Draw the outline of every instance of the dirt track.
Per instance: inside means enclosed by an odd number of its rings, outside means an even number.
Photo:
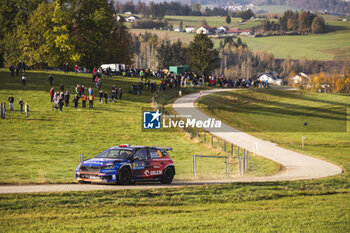
[[[254,143],[258,143],[259,147],[258,153],[259,155],[272,160],[282,165],[286,169],[271,176],[257,177],[238,177],[230,179],[218,180],[173,182],[171,185],[149,184],[141,184],[125,186],[115,185],[101,185],[79,184],[56,184],[34,185],[0,185],[0,193],[18,193],[41,192],[81,191],[96,190],[115,190],[136,189],[169,188],[209,184],[217,184],[237,182],[256,182],[279,181],[293,180],[312,179],[336,175],[342,172],[341,168],[331,163],[282,148],[273,143],[256,138],[231,127],[227,125],[223,124],[224,132],[210,132],[214,135],[224,139],[228,142],[237,145],[250,151],[253,151]],[[194,101],[200,97],[199,92],[181,97],[174,102],[173,107],[179,114],[188,115],[192,115],[193,118],[205,120],[209,117],[194,107]],[[230,89],[214,89],[216,90],[205,91],[202,95],[223,91],[227,91]]]

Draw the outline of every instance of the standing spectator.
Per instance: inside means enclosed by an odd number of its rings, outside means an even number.
[[[81,97],[82,91],[82,89],[80,85],[79,86],[78,88],[79,92],[79,97]]]
[[[122,98],[122,88],[119,88],[118,90],[119,100],[123,99]]]
[[[13,111],[13,108],[14,98],[11,94],[9,97],[9,99],[8,97],[10,111]]]
[[[96,67],[93,67],[93,74],[97,73],[96,72]]]
[[[94,98],[93,95],[89,95],[89,107],[92,108],[93,108],[93,102]]]
[[[9,69],[10,71],[10,76],[13,77],[14,75],[14,73],[15,69],[13,65],[11,65]]]
[[[93,95],[93,91],[91,87],[89,87],[88,91],[89,95]]]
[[[82,98],[82,108],[85,108],[86,106],[86,102],[87,98],[83,93]]]
[[[76,65],[74,66],[75,72],[76,75],[78,72],[78,65]]]
[[[112,102],[115,102],[116,96],[116,89],[114,88],[115,89],[112,88],[111,96]]]
[[[27,119],[28,118],[29,112],[29,106],[27,102],[26,101],[25,110]]]
[[[104,94],[105,102],[107,104],[108,95],[106,90]]]
[[[26,82],[26,78],[27,78],[25,73],[23,73],[22,76],[22,85],[25,86]]]
[[[24,102],[23,101],[21,97],[19,100],[20,113],[22,113],[23,109]]]
[[[58,105],[59,105],[60,112],[62,112],[64,104],[64,101],[63,96],[64,95],[60,94]]]
[[[85,94],[85,88],[83,84],[81,87],[81,94]]]
[[[75,94],[75,96],[73,100],[73,101],[75,108],[76,110],[78,106],[78,104],[79,98],[77,94]]]
[[[75,93],[78,95],[79,95],[79,87],[80,87],[78,83],[75,89]]]
[[[1,118],[4,119],[5,119],[4,107],[2,102],[0,102],[0,110]]]
[[[60,91],[63,92],[64,90],[64,86],[62,82],[60,85]]]
[[[64,97],[65,107],[68,107],[69,105],[70,94],[68,90],[66,90],[65,94],[64,92]]]
[[[52,103],[53,101],[54,94],[54,90],[52,87],[50,90],[50,99]]]
[[[53,76],[51,73],[48,78],[49,80],[50,85],[53,86]]]
[[[99,90],[99,103],[101,104],[103,100],[103,91],[101,90]]]

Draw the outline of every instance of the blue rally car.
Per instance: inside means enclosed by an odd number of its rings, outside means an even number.
[[[91,159],[82,161],[77,167],[75,173],[75,179],[82,183],[89,182],[99,182],[123,184],[127,184],[140,181],[159,181],[163,184],[170,184],[173,180],[175,173],[175,169],[173,161],[167,152],[172,150],[172,148],[162,147],[132,146],[126,144],[118,146],[112,147]]]

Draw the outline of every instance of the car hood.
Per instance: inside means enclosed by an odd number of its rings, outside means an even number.
[[[86,160],[81,163],[82,166],[103,166],[107,164],[118,163],[122,162],[126,162],[128,160],[118,159],[101,158],[91,158],[93,159]]]

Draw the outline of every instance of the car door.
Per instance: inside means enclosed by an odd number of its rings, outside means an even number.
[[[164,165],[164,162],[162,158],[162,154],[160,150],[155,148],[149,148],[150,167],[149,174],[150,178],[156,178],[161,176],[162,174],[163,169]]]
[[[137,150],[133,156],[134,160],[132,163],[133,174],[133,178],[136,179],[141,179],[145,177],[144,173],[145,173],[146,169],[148,171],[151,167],[151,165],[149,161],[147,148],[141,148]]]

